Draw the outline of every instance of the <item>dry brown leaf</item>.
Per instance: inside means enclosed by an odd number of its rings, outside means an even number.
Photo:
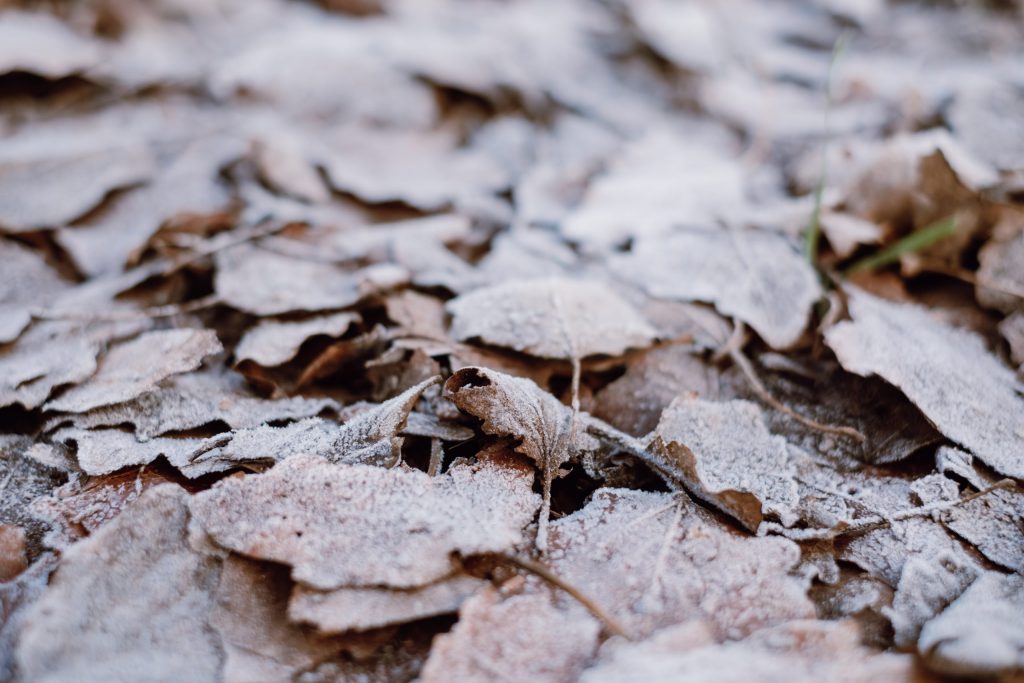
[[[812,307],[822,294],[815,271],[782,235],[764,231],[717,228],[680,230],[664,238],[640,239],[629,252],[612,260],[616,272],[643,288],[653,297],[686,301],[711,302],[721,313],[746,322],[773,348],[788,348],[797,343],[805,331]]]
[[[218,681],[222,657],[218,640],[206,624],[219,577],[219,561],[196,554],[187,544],[188,494],[176,486],[161,486],[147,492],[120,516],[90,537],[65,550],[61,565],[44,594],[26,616],[16,655],[21,674],[28,680],[52,682],[74,680],[136,681],[142,678]]]
[[[222,348],[215,332],[209,330],[184,328],[169,330],[147,332],[132,340],[113,347],[103,356],[94,375],[46,404],[47,410],[79,413],[131,400],[156,389],[159,382],[173,375],[196,369],[206,357],[220,352]]]
[[[388,264],[373,266],[353,272],[347,271],[331,263],[297,259],[251,245],[244,244],[223,251],[218,254],[215,287],[217,295],[227,304],[239,310],[261,316],[277,315],[295,311],[315,311],[347,308],[368,296],[399,285],[405,281],[406,275],[402,269]]]
[[[969,677],[1019,676],[1024,667],[1024,578],[1018,574],[1005,575],[986,571],[954,602],[938,616],[923,627],[917,649],[929,667],[947,675]]]
[[[649,350],[628,365],[625,374],[607,386],[595,396],[592,412],[597,417],[634,436],[642,436],[654,430],[663,411],[678,396],[689,394],[708,400],[720,400],[732,397],[732,392],[723,386],[722,373],[713,365],[703,360],[689,348],[677,344]]]
[[[246,332],[235,349],[234,355],[237,362],[249,360],[265,367],[272,367],[280,365],[293,359],[304,342],[312,337],[322,335],[336,338],[345,333],[352,325],[360,320],[359,315],[354,313],[339,313],[327,316],[317,317],[299,321],[288,321],[266,320]]]
[[[26,569],[28,565],[28,560],[26,550],[26,533],[21,527],[0,523],[0,583],[11,581]]]
[[[300,584],[295,586],[288,604],[288,617],[293,621],[313,625],[320,634],[338,634],[350,631],[363,631],[456,612],[462,603],[488,585],[486,581],[463,574],[455,574],[430,584],[410,589],[370,587],[345,587],[330,591],[320,591]]]
[[[335,465],[317,457],[293,456],[264,474],[226,479],[194,498],[192,510],[200,525],[219,545],[251,557],[290,564],[294,580],[325,591],[341,587],[387,586],[408,588],[425,585],[447,576],[454,568],[452,555],[507,551],[523,541],[523,528],[532,521],[540,500],[530,489],[532,476],[521,467],[492,461],[451,468],[446,475],[431,477],[417,470],[385,469],[362,465]]]
[[[582,281],[565,278],[547,278],[509,282],[476,290],[452,300],[447,307],[452,316],[452,336],[461,341],[477,338],[487,343],[546,358],[577,359],[596,354],[619,355],[628,349],[647,346],[657,337],[655,331],[634,309],[604,284],[594,281]]]
[[[851,320],[839,323],[826,331],[825,338],[846,370],[865,376],[876,374],[902,390],[944,435],[970,450],[981,460],[1002,474],[1019,478],[1024,477],[1024,401],[1016,391],[1017,381],[1013,373],[986,349],[981,339],[969,332],[949,327],[929,316],[926,310],[912,305],[889,303],[856,289],[849,289]]]
[[[785,527],[796,521],[796,508],[799,501],[794,467],[790,460],[785,439],[771,434],[765,425],[761,411],[755,404],[745,401],[711,402],[685,395],[673,401],[663,413],[649,445],[687,485],[688,490],[731,515],[753,532],[766,516],[778,518]]]

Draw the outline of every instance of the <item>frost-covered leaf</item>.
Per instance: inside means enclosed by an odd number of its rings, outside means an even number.
[[[773,348],[787,348],[793,346],[805,332],[813,304],[823,295],[815,272],[784,236],[766,231],[717,228],[687,228],[665,237],[638,240],[629,253],[617,257],[612,261],[616,272],[646,290],[649,295],[659,298],[712,303],[722,313],[747,323]]]
[[[309,631],[289,622],[287,618],[288,595],[292,584],[286,567],[253,561],[230,554],[224,561],[216,594],[216,604],[209,617],[210,626],[220,635],[224,650],[223,681],[230,682],[290,680],[296,674],[332,657],[343,647],[337,640],[321,639]]]
[[[759,408],[747,401],[710,402],[685,395],[673,401],[662,415],[650,445],[695,493],[734,517],[749,529],[756,530],[765,516],[778,517],[785,526],[795,522],[798,499],[794,468],[789,458],[785,440],[769,433]]]
[[[212,470],[222,470],[239,463],[258,461],[280,461],[299,453],[319,456],[333,462],[356,463],[393,464],[401,453],[402,440],[399,436],[412,409],[424,391],[438,382],[437,377],[423,381],[391,399],[364,411],[342,425],[312,417],[280,428],[264,425],[210,438],[194,449],[191,468],[193,476]]]
[[[596,354],[619,355],[628,349],[646,346],[656,337],[655,331],[634,309],[604,284],[594,281],[581,281],[564,278],[545,278],[510,282],[476,290],[452,300],[447,307],[452,316],[452,336],[461,341],[478,338],[487,343],[546,358],[580,358]]]
[[[744,640],[719,644],[709,643],[699,624],[686,624],[660,632],[648,640],[637,643],[622,643],[602,651],[602,660],[579,679],[585,683],[694,683],[711,680],[733,683],[752,680],[798,683],[815,683],[826,680],[840,680],[852,683],[869,683],[880,680],[907,683],[924,683],[930,679],[918,672],[913,659],[908,655],[875,652],[860,645],[856,626],[851,622],[837,622],[798,620],[763,630]]]
[[[681,496],[619,489],[599,489],[585,508],[552,523],[549,555],[552,571],[613,614],[634,637],[652,632],[656,628],[693,619],[707,620],[717,637],[738,639],[760,628],[796,618],[808,618],[814,614],[802,580],[789,574],[800,558],[796,544],[782,538],[753,538],[728,528]]]
[[[18,71],[31,73],[54,80],[76,75],[95,65],[101,58],[100,44],[74,31],[65,23],[48,13],[15,11],[6,7],[0,18],[0,75]]]
[[[1024,577],[1018,574],[1004,575],[986,571],[960,597],[938,616],[923,627],[918,644],[918,650],[929,667],[950,676],[981,677],[1019,674],[1024,667]]]
[[[168,378],[155,389],[127,402],[97,408],[69,417],[76,427],[87,428],[132,424],[137,437],[141,442],[172,431],[186,431],[218,421],[223,422],[231,429],[244,429],[256,427],[265,423],[306,418],[337,407],[336,403],[329,399],[300,397],[273,399],[261,399],[245,388],[242,377],[229,371],[198,371]],[[54,420],[62,422],[68,419],[63,416]]]
[[[459,613],[459,621],[451,632],[437,638],[422,672],[421,679],[425,683],[442,683],[453,680],[484,683],[498,679],[535,681],[539,683],[568,683],[576,680],[597,646],[600,627],[596,621],[578,613],[557,609],[548,590],[534,588],[534,592],[504,594],[496,589],[487,589],[464,603]]]
[[[45,405],[48,410],[80,413],[96,408],[124,402],[156,389],[159,382],[173,375],[196,369],[207,356],[220,352],[222,347],[214,331],[184,328],[178,329],[148,332],[132,340],[113,347],[101,359],[95,374],[83,383],[70,389]]]
[[[361,318],[355,313],[339,313],[333,315],[298,321],[278,321],[270,320],[262,322],[245,333],[235,350],[235,358],[237,362],[249,360],[265,367],[278,366],[291,360],[298,352],[303,343],[309,338],[320,335],[332,337],[340,336]]]
[[[948,511],[943,518],[946,527],[962,538],[970,542],[988,559],[1011,570],[1024,574],[1024,491],[1018,486],[1011,489],[997,490]]]
[[[287,256],[251,245],[240,245],[218,253],[215,283],[216,294],[227,304],[239,310],[261,316],[275,315],[296,311],[315,311],[346,308],[370,295],[401,284],[405,281],[406,275],[402,269],[392,265],[379,265],[352,272],[328,262],[305,260]]]
[[[950,554],[924,557],[912,557],[905,563],[890,609],[885,611],[892,624],[895,644],[902,648],[913,648],[923,626],[962,594],[967,587],[978,577],[979,571],[975,566],[963,563]]]
[[[188,494],[176,486],[161,486],[147,492],[120,516],[91,537],[66,550],[61,564],[45,593],[26,617],[16,656],[22,675],[28,680],[52,682],[74,680],[136,681],[142,678],[217,681],[222,657],[218,640],[207,624],[220,572],[219,561],[196,554],[188,545]]]
[[[46,590],[49,576],[59,563],[58,557],[50,553],[41,557],[25,571],[12,580],[0,582],[0,678],[7,680],[16,680],[15,648],[25,614],[30,610],[32,605]]]
[[[51,299],[69,286],[46,262],[40,254],[18,243],[8,240],[0,240],[0,260],[5,266],[0,282],[0,344],[13,341],[29,324],[33,310],[43,307]]]
[[[64,428],[53,434],[50,439],[67,444],[72,443],[77,446],[75,457],[80,468],[89,475],[108,474],[126,467],[149,464],[162,455],[174,466],[183,467],[187,462],[188,457],[203,440],[198,438],[158,437],[141,442],[131,433],[116,429],[102,429],[90,430],[74,428]]]
[[[192,510],[200,525],[219,545],[251,557],[290,564],[294,580],[325,591],[344,586],[387,586],[408,588],[425,585],[449,575],[454,568],[452,555],[507,551],[523,540],[523,528],[532,520],[540,501],[531,490],[531,474],[511,465],[492,461],[452,468],[446,475],[431,477],[420,471],[356,465],[336,465],[316,457],[293,456],[264,474],[226,479],[194,498]]]
[[[369,587],[344,587],[329,591],[321,591],[298,584],[293,590],[288,605],[288,615],[290,620],[313,625],[321,634],[337,634],[352,630],[361,631],[408,622],[444,614],[456,612],[464,601],[488,585],[486,581],[463,574],[456,574],[430,584],[408,589]]]
[[[926,310],[913,305],[891,303],[852,288],[849,292],[852,320],[839,323],[826,332],[825,338],[846,370],[865,376],[876,374],[902,390],[944,435],[970,450],[982,461],[1005,476],[1024,477],[1024,399],[1016,392],[1017,381],[1013,373],[986,349],[981,339],[969,332],[952,328],[931,317]]]
[[[95,371],[100,348],[99,341],[86,334],[76,324],[53,321],[34,325],[13,344],[0,350],[0,406],[19,404],[29,409],[39,407],[58,386],[86,381]]]

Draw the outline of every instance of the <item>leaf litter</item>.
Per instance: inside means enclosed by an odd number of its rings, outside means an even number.
[[[0,678],[7,680],[586,681],[637,680],[1015,680],[1021,676],[1024,515],[1022,188],[1021,3],[688,2],[390,1],[129,2],[10,3],[0,13]]]

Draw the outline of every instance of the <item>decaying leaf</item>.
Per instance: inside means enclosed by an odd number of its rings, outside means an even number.
[[[134,681],[143,678],[163,679],[167,677],[210,682],[218,680],[222,656],[218,639],[207,624],[220,572],[219,561],[196,554],[187,544],[188,494],[174,485],[150,490],[121,515],[92,536],[69,548],[45,593],[26,616],[16,655],[22,676],[37,681],[91,680]]]
[[[148,332],[135,339],[113,347],[100,360],[96,373],[86,381],[70,389],[45,405],[48,410],[68,412],[83,412],[99,407],[125,402],[155,389],[160,381],[172,375],[196,369],[205,357],[220,352],[223,348],[212,330],[180,329]]]
[[[926,310],[912,305],[890,303],[852,288],[849,292],[852,320],[839,323],[826,332],[825,338],[846,370],[865,376],[876,374],[902,390],[944,435],[970,450],[985,463],[1004,475],[1024,478],[1024,400],[1016,391],[1017,381],[1013,373],[986,349],[980,338],[969,332],[952,328],[930,317]]]
[[[445,476],[430,477],[421,471],[354,465],[336,465],[319,458],[297,455],[287,459],[264,474],[227,479],[195,497],[191,509],[201,527],[220,545],[247,556],[289,564],[294,579],[322,591],[342,587],[388,586],[405,589],[424,585],[445,577],[454,569],[452,555],[507,551],[523,540],[523,529],[533,518],[540,501],[530,490],[530,473],[498,461],[451,468]]]
[[[701,301],[711,303],[723,314],[737,318],[748,324],[772,347],[782,349],[794,346],[807,326],[813,304],[821,297],[821,289],[814,271],[784,236],[764,231],[719,228],[703,229],[692,228],[675,232],[667,237],[638,240],[629,253],[615,258],[612,265],[618,273],[643,288],[653,297],[686,301]]]
[[[755,404],[744,401],[711,402],[691,397],[681,397],[672,402],[662,415],[651,441],[651,448],[663,458],[670,469],[687,483],[688,489],[734,517],[749,529],[756,530],[765,516],[777,517],[787,527],[795,521],[798,498],[794,467],[790,461],[785,440],[769,433],[760,410]]]
[[[478,338],[487,343],[546,358],[580,358],[596,354],[619,355],[628,349],[646,346],[657,336],[649,324],[630,306],[604,284],[563,278],[546,278],[535,280],[516,281],[479,289],[456,298],[447,305],[452,317],[452,336],[461,341]]]

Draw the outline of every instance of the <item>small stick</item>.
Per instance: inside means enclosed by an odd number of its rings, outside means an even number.
[[[427,474],[432,477],[436,476],[440,470],[443,458],[443,452],[441,440],[436,438],[431,438],[431,451]]]
[[[770,394],[759,378],[751,362],[742,352],[742,343],[736,344],[731,337],[724,350],[745,376],[755,394],[765,403],[774,409],[794,419],[804,425],[818,431],[850,437],[861,443],[865,443],[867,439],[861,432],[851,427],[825,424],[804,416],[787,406]],[[740,330],[744,330],[744,323],[738,321],[735,326]]]
[[[525,558],[508,554],[502,556],[511,564],[533,574],[559,589],[563,590],[575,599],[589,611],[594,617],[600,621],[611,634],[632,640],[622,625],[596,602],[576,588],[555,574],[548,568],[541,564]]]

